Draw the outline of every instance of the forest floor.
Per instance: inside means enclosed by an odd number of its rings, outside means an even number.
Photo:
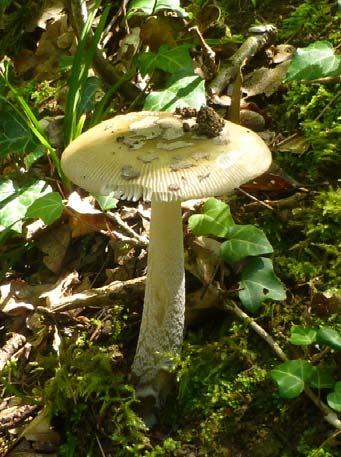
[[[176,393],[163,408],[156,426],[149,430],[138,415],[138,403],[129,376],[141,322],[150,216],[149,203],[119,201],[113,196],[96,198],[64,181],[59,173],[59,157],[65,146],[79,132],[115,114],[148,109],[148,87],[133,98],[126,95],[137,81],[135,56],[145,50],[157,53],[163,44],[189,54],[206,80],[206,100],[223,116],[227,118],[226,91],[210,99],[209,82],[198,37],[183,33],[184,25],[179,18],[158,14],[154,24],[115,6],[103,22],[102,43],[116,70],[126,75],[113,90],[103,71],[92,71],[84,56],[92,51],[85,40],[82,54],[76,44],[77,21],[57,1],[42,11],[35,1],[20,6],[10,1],[3,7],[3,36],[0,41],[0,276],[0,456],[123,457],[127,456],[248,457],[341,457],[341,432],[336,413],[341,411],[341,282],[341,192],[337,186],[341,162],[340,125],[341,115],[340,76],[322,81],[285,80],[285,73],[296,48],[304,48],[319,41],[328,41],[337,54],[340,46],[340,16],[336,1],[318,0],[294,1],[196,1],[181,3],[222,66],[247,39],[248,28],[256,23],[274,23],[277,33],[243,68],[241,124],[256,130],[272,150],[274,163],[269,172],[221,200],[229,205],[236,224],[251,224],[262,230],[272,247],[273,276],[286,293],[285,301],[263,296],[261,306],[253,313],[240,302],[238,281],[245,262],[225,263],[211,246],[219,247],[222,240],[216,237],[196,237],[189,227],[189,217],[202,211],[202,200],[183,204],[187,303],[185,340],[181,354],[174,358],[174,375],[177,381]],[[296,395],[284,394],[271,372],[283,362],[278,345],[289,361],[300,360],[299,371],[285,364],[286,378],[279,378],[283,386],[291,375],[299,385]],[[152,75],[153,90],[163,90],[168,71],[154,67]],[[100,28],[106,5],[104,0],[93,21],[93,29]],[[80,69],[87,68],[85,81],[71,69],[79,55],[81,60]],[[50,195],[50,206],[31,205],[46,194]],[[169,2],[177,12],[177,1]]]

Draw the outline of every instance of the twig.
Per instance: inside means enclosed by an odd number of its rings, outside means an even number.
[[[340,95],[341,93],[341,89],[340,91],[335,94],[335,95],[327,104],[318,115],[314,120],[315,121],[319,120],[323,115],[327,109],[331,106]]]
[[[188,32],[192,33],[198,37],[196,38],[198,38],[203,51],[203,62],[209,72],[211,77],[216,74],[217,68],[217,66],[215,60],[215,53],[212,49],[206,42],[203,37],[197,26],[193,26],[188,29]]]
[[[253,35],[248,38],[229,60],[229,65],[222,66],[217,75],[209,85],[209,89],[212,96],[220,95],[228,85],[236,76],[241,66],[246,59],[248,61],[265,46],[270,44],[278,30],[273,26],[269,26],[264,33]]]
[[[280,347],[276,341],[251,317],[242,310],[234,303],[230,302],[232,304],[225,304],[224,307],[246,323],[267,343],[281,360],[285,362],[289,360],[288,357]],[[319,399],[309,387],[305,387],[304,390],[305,393],[321,411],[323,415],[325,420],[336,429],[341,429],[341,421],[338,417],[336,413],[331,409],[323,402]]]
[[[308,193],[298,192],[289,197],[276,200],[272,200],[256,201],[252,203],[245,205],[244,208],[247,211],[254,211],[258,210],[259,206],[267,205],[266,207],[270,206],[272,210],[277,209],[288,208],[292,208],[296,207],[298,203],[304,200],[308,197]],[[250,197],[254,197],[251,194]]]
[[[17,351],[20,347],[21,347],[26,343],[26,339],[24,335],[16,333],[13,333],[11,337],[10,338],[0,350],[0,372],[2,371],[6,364]]]
[[[298,136],[298,132],[296,132],[294,133],[289,136],[285,138],[281,141],[276,144],[276,146],[277,148],[285,144],[293,139]]]
[[[9,410],[6,416],[6,409],[1,412],[0,422],[1,430],[3,433],[8,430],[19,426],[25,419],[33,414],[38,409],[38,405],[20,405],[22,406],[17,406],[6,408]]]
[[[237,189],[237,190],[249,198],[257,203],[257,205],[261,205],[262,206],[273,211],[273,208],[267,203],[258,199],[244,190],[240,188]]]
[[[329,76],[331,77],[327,77],[310,80],[301,80],[300,82],[308,85],[313,84],[336,84],[341,82],[341,76]]]
[[[146,276],[140,277],[125,281],[116,281],[100,288],[87,290],[62,299],[60,300],[58,305],[48,309],[42,306],[37,307],[37,311],[48,315],[52,313],[62,312],[78,308],[81,308],[93,306],[97,306],[104,301],[108,300],[113,296],[116,298],[120,298],[126,294],[135,291],[143,292]]]
[[[140,235],[136,232],[125,222],[121,219],[120,215],[116,212],[107,212],[107,215],[120,227],[128,234],[139,243],[139,245],[143,246],[144,247],[148,246],[149,242],[148,239]]]

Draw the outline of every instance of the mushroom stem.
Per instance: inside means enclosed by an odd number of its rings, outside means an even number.
[[[141,399],[153,397],[155,401],[154,406],[158,408],[171,389],[171,377],[168,372],[171,365],[170,356],[179,352],[183,339],[185,303],[185,282],[183,236],[181,206],[181,201],[164,202],[152,200],[151,207],[151,219],[146,286],[142,320],[136,353],[132,367],[132,374],[137,383],[137,396]]]

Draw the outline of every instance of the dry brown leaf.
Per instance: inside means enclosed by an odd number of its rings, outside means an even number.
[[[290,60],[282,63],[271,69],[263,67],[246,76],[244,82],[242,90],[249,97],[261,94],[265,94],[268,97],[275,93],[281,85],[290,63]]]
[[[284,152],[291,152],[291,153],[300,155],[304,153],[309,149],[310,145],[304,137],[299,135],[297,135],[292,138],[290,138],[287,140],[282,141],[278,146],[276,146],[277,151]]]
[[[186,269],[190,271],[195,276],[206,285],[210,283],[220,262],[220,244],[218,241],[205,237],[197,237],[190,240],[189,245],[188,254],[186,260]]]
[[[68,24],[67,15],[63,14],[57,21],[47,23],[46,29],[42,34],[35,53],[29,50],[23,50],[16,55],[13,59],[14,66],[17,74],[22,75],[26,74],[30,71],[30,78],[34,78],[38,81],[49,80],[55,79],[59,75],[60,71],[59,61],[61,57],[67,50],[71,54],[73,51],[75,39],[72,27]]]
[[[186,297],[186,323],[191,324],[197,320],[202,317],[204,312],[210,309],[222,309],[224,301],[223,292],[213,284],[211,284],[207,287],[203,287],[196,291],[188,294]]]
[[[42,252],[46,254],[43,259],[43,262],[48,269],[54,273],[59,273],[62,267],[63,261],[71,240],[71,232],[70,228],[66,225],[62,225],[43,234],[37,241],[37,246]]]
[[[328,292],[321,293],[317,293],[313,295],[312,300],[312,309],[317,315],[322,316],[328,316],[334,314],[341,315],[341,296]]]
[[[144,45],[149,46],[152,52],[156,52],[161,45],[167,45],[170,47],[176,47],[176,40],[179,33],[183,28],[183,22],[181,19],[167,16],[149,16],[141,26],[141,30],[140,37]]]
[[[270,46],[271,47],[266,50],[267,57],[269,58],[270,62],[275,64],[279,64],[288,60],[291,59],[295,51],[295,47],[291,45],[287,44],[278,44],[280,45],[276,45]]]
[[[69,195],[67,206],[69,217],[69,222],[71,229],[71,236],[74,238],[98,231],[103,230],[108,230],[108,226],[109,226],[106,215],[101,211],[94,208],[94,197],[89,196],[82,199],[77,192],[74,192]]]

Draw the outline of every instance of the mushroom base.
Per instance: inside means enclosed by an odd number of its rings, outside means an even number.
[[[143,312],[139,338],[136,353],[132,367],[132,379],[136,381],[136,389],[137,395],[146,405],[153,403],[153,409],[159,409],[174,385],[170,371],[172,363],[170,358],[179,352],[183,341],[185,302],[185,277],[181,201],[163,202],[152,200],[151,211],[150,241],[149,245],[146,286]],[[152,422],[152,418],[145,421]]]

